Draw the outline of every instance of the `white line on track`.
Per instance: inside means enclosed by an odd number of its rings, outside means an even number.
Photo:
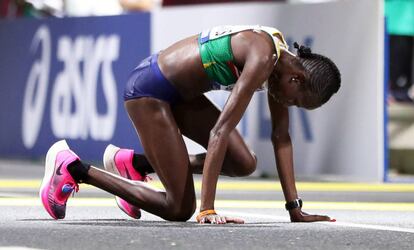
[[[414,233],[414,229],[412,228],[405,228],[392,226],[374,225],[354,223],[342,222],[317,222],[318,224],[322,224],[330,226],[336,226],[349,227],[367,229],[387,231],[401,232],[410,233]],[[225,210],[226,213],[237,216],[248,217],[260,219],[266,219],[285,222],[289,221],[289,219],[285,216],[279,216],[267,215],[252,213],[241,212],[231,211]]]

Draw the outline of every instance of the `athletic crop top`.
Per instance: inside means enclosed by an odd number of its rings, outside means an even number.
[[[258,32],[264,32],[270,35],[274,43],[276,54],[276,60],[275,65],[278,60],[280,55],[280,51],[284,50],[288,51],[288,46],[281,32],[275,28],[257,25],[255,26],[218,26],[200,33],[198,41],[202,62],[206,73],[213,82],[212,90],[213,89],[231,90],[236,82],[241,73],[235,65],[231,45],[231,35],[242,31],[251,30]],[[261,89],[266,88],[266,83],[264,83]]]

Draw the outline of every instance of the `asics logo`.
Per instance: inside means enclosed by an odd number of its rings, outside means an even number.
[[[53,135],[58,138],[81,139],[85,140],[89,138],[93,140],[102,141],[110,140],[114,133],[116,124],[118,95],[112,67],[113,62],[118,61],[120,46],[120,37],[116,35],[100,35],[96,37],[79,35],[75,37],[64,35],[57,38],[55,44],[49,29],[46,25],[41,25],[34,36],[31,45],[30,52],[33,56],[39,54],[38,58],[34,61],[27,79],[23,102],[22,129],[22,139],[24,146],[28,149],[34,148],[41,130],[45,113],[50,115],[50,125]],[[98,111],[98,96],[106,105],[106,112]],[[62,65],[59,73],[51,72],[51,65]],[[100,88],[104,95],[97,95]],[[56,51],[51,50],[56,45]]]

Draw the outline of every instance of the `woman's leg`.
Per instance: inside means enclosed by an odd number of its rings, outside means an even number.
[[[120,197],[128,202],[156,215],[168,220],[177,220],[184,221],[189,219],[195,211],[196,205],[195,194],[192,175],[189,166],[189,160],[187,151],[179,129],[174,119],[168,103],[152,98],[141,98],[127,101],[125,104],[127,111],[141,140],[147,159],[158,175],[167,192],[162,192],[154,190],[144,183],[138,183],[126,181],[125,179],[93,167],[88,172],[88,177],[86,182],[109,192]]]
[[[214,126],[221,112],[217,107],[212,104],[204,95],[191,101],[178,103],[180,104],[173,106],[173,114],[182,134],[193,140],[207,149],[210,132]],[[228,146],[222,169],[222,174],[229,176],[245,176],[249,175],[255,171],[257,160],[255,154],[250,150],[237,130],[235,128],[230,134]],[[193,172],[198,173],[202,172],[204,161],[204,155],[194,155],[190,156],[191,160]]]
[[[191,101],[185,102],[181,102],[173,107],[172,111],[181,133],[203,146],[207,149],[208,144],[209,134],[216,122],[221,112],[217,107],[212,104],[204,95]],[[257,159],[255,155],[247,146],[236,128],[231,134],[227,152],[222,170],[222,175],[233,176],[246,176],[255,171]],[[155,172],[144,154],[134,154],[133,167],[143,175]],[[189,155],[190,165],[193,173],[202,173],[205,157],[205,153],[195,155]]]

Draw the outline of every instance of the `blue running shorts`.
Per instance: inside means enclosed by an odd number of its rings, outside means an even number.
[[[180,95],[176,89],[165,77],[162,73],[157,63],[158,55],[159,54],[155,54],[143,60],[132,72],[128,80],[124,93],[124,100],[126,101],[131,99],[135,99],[143,97],[151,97],[165,101],[171,104],[175,104],[181,99]]]

